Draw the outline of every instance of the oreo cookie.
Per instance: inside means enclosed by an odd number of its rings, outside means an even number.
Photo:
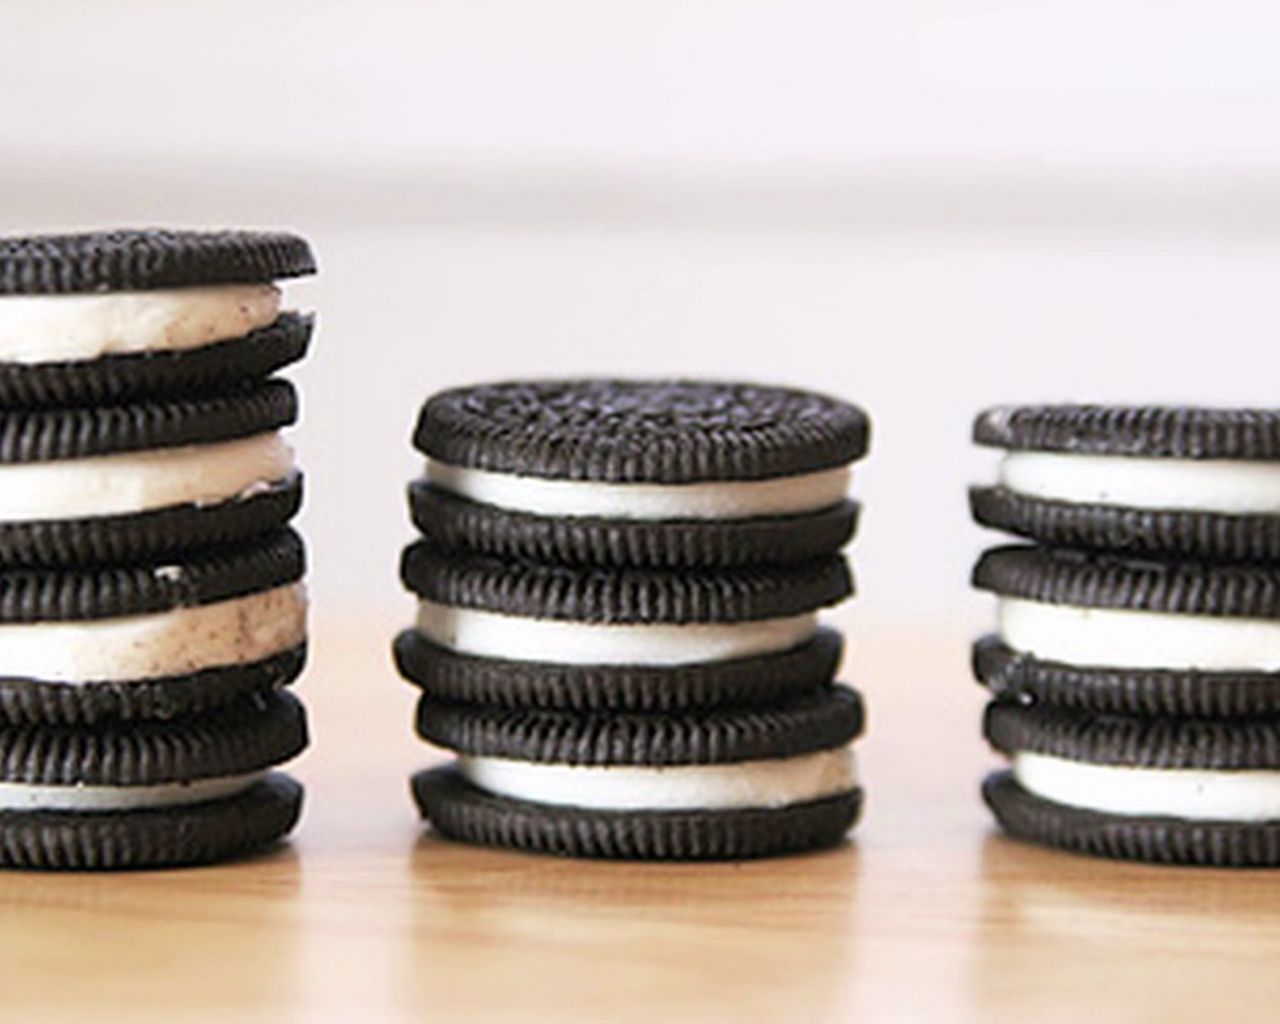
[[[457,768],[448,766],[419,772],[412,779],[412,795],[422,813],[443,836],[466,843],[561,856],[635,860],[739,860],[827,848],[841,842],[860,817],[864,795],[859,787],[825,799],[772,808],[752,808],[723,811],[613,811],[542,805],[500,797],[471,785]]]
[[[395,640],[394,653],[400,673],[432,700],[508,707],[581,712],[667,712],[730,707],[753,707],[775,703],[832,681],[843,651],[843,639],[835,630],[822,628],[808,641],[778,652],[751,657],[676,665],[610,664],[568,664],[549,661],[513,661],[462,654],[432,642],[415,629],[403,630]]]
[[[301,788],[269,769],[298,754],[308,742],[302,706],[290,696],[259,694],[210,714],[164,723],[136,723],[90,729],[34,726],[0,728],[0,864],[11,867],[54,869],[120,869],[203,863],[245,854],[280,839],[293,827],[300,811]]]
[[[579,568],[495,558],[422,540],[405,550],[401,577],[420,598],[415,634],[401,644],[408,671],[430,689],[439,686],[458,693],[488,694],[503,703],[582,707],[616,698],[648,708],[704,706],[722,701],[738,686],[745,698],[788,690],[826,664],[827,655],[812,645],[818,632],[817,610],[844,597],[852,586],[845,561],[835,555],[790,565],[678,572],[633,568]],[[764,678],[774,668],[781,674]]]
[[[984,795],[1001,825],[1014,836],[1088,854],[1156,862],[1224,866],[1266,866],[1280,864],[1280,717],[1233,721],[1102,716],[1058,709],[1028,709],[996,701],[987,708],[984,731],[992,745],[1013,758],[1013,770],[994,774],[984,784]]]
[[[0,674],[0,721],[86,725],[112,720],[171,719],[218,707],[252,692],[275,690],[293,681],[304,666],[306,634],[306,595],[299,583],[305,567],[302,543],[295,533],[283,532],[239,547],[191,556],[178,563],[75,571],[12,571],[0,573],[0,644],[6,655]]]
[[[848,746],[864,727],[861,700],[844,687],[829,687],[769,708],[690,715],[616,715],[515,711],[423,700],[420,704],[419,733],[463,755],[455,766],[423,772],[414,778],[414,795],[423,813],[442,834],[459,840],[563,855],[657,859],[723,859],[770,855],[829,845],[840,840],[856,819],[862,802]]]
[[[865,454],[870,428],[862,410],[833,398],[791,389],[719,382],[591,380],[513,382],[447,391],[426,402],[415,433],[415,444],[428,458],[426,476],[410,489],[411,508],[419,528],[438,543],[463,545],[491,554],[576,564],[692,568],[800,561],[837,550],[853,535],[857,508],[845,498],[849,464]]]
[[[11,409],[64,408],[89,405],[118,405],[153,399],[209,395],[237,388],[245,382],[265,377],[305,357],[314,329],[314,317],[284,311],[274,322],[243,335],[191,348],[129,352],[84,359],[26,362],[0,359],[0,407]]]
[[[219,231],[209,232],[148,229],[0,238],[0,295],[29,295],[144,290],[195,285],[266,282],[314,273],[317,265],[306,241],[296,236],[278,232]]]
[[[0,567],[50,567],[159,561],[215,545],[238,542],[282,527],[299,511],[303,479],[294,467],[292,452],[276,432],[296,419],[297,401],[292,386],[274,379],[214,396],[154,401],[132,405],[0,412]]]
[[[976,442],[1006,449],[999,485],[973,488],[970,497],[973,514],[979,523],[1051,544],[1113,550],[1140,556],[1150,554],[1227,560],[1276,559],[1280,554],[1280,410],[1104,406],[999,407],[980,414],[973,429]]]
[[[76,459],[161,448],[210,444],[271,432],[291,424],[297,419],[298,405],[295,388],[285,380],[273,379],[216,395],[156,401],[128,405],[39,410],[0,410],[0,464],[17,464]]]
[[[1258,678],[1280,672],[1280,564],[1187,562],[1140,560],[1101,553],[1032,547],[1005,547],[984,552],[974,571],[974,584],[998,595],[998,636],[1007,647],[1038,662],[1064,665],[1093,674],[1100,690],[1115,693],[1116,671],[1129,670],[1127,706],[1174,700],[1190,708],[1209,699],[1203,689],[1216,679],[1239,691],[1241,676],[1251,677],[1244,691],[1259,692]],[[1175,699],[1172,690],[1185,691]]]

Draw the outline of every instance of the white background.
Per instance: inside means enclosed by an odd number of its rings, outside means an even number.
[[[401,487],[418,465],[407,443],[416,408],[432,389],[486,378],[577,373],[700,374],[783,381],[828,390],[866,405],[877,424],[873,455],[855,483],[868,508],[856,550],[863,616],[981,617],[986,608],[965,589],[969,565],[984,536],[967,522],[963,487],[993,465],[966,443],[972,413],[993,401],[1148,399],[1276,404],[1280,252],[1280,7],[1260,2],[886,0],[733,4],[693,0],[390,3],[8,0],[0,6],[0,231],[159,224],[293,228],[313,239],[324,274],[290,293],[321,316],[313,358],[294,375],[305,391],[305,422],[294,436],[311,482],[304,527],[312,542],[316,599],[329,614],[384,614],[390,632],[409,610],[394,578],[397,549],[408,538]]]

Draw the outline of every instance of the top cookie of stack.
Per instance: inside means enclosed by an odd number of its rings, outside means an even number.
[[[734,384],[592,381],[500,383],[438,394],[423,408],[414,443],[427,457],[426,475],[410,487],[414,524],[435,544],[463,546],[492,555],[532,558],[568,564],[687,568],[799,562],[839,550],[855,530],[858,506],[846,498],[850,464],[866,454],[869,426],[861,409],[817,395],[783,388]]]
[[[998,485],[972,488],[970,503],[978,522],[1050,545],[1113,551],[1138,556],[1150,555],[1229,560],[1280,560],[1280,410],[1137,406],[1062,405],[991,408],[974,421],[976,443],[1005,450]]]
[[[314,260],[305,240],[285,234],[235,232],[120,231],[86,234],[0,239],[0,567],[67,567],[156,560],[265,533],[289,521],[301,501],[301,480],[278,430],[297,419],[297,399],[291,384],[262,379],[305,354],[313,325],[309,317],[281,310],[281,295],[273,280],[315,272]]]

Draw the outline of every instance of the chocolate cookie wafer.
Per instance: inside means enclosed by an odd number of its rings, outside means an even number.
[[[837,671],[843,648],[843,637],[831,628],[818,628],[811,638],[784,649],[759,655],[677,664],[650,664],[568,663],[549,660],[511,660],[462,653],[431,641],[417,629],[406,629],[395,638],[394,655],[401,674],[433,699],[509,707],[580,711],[648,711],[671,712],[702,708],[749,707],[771,704],[830,682]]]
[[[1012,759],[1012,769],[989,777],[983,792],[1001,825],[1014,836],[1083,853],[1144,861],[1219,866],[1272,866],[1280,864],[1280,716],[1240,720],[1164,719],[1102,715],[1044,707],[1028,708],[996,700],[987,709],[984,732],[991,743]]]
[[[286,311],[264,326],[254,328],[245,335],[214,341],[189,349],[150,350],[86,359],[48,359],[34,363],[0,359],[0,406],[10,409],[65,408],[92,405],[117,405],[160,398],[183,398],[221,393],[253,380],[264,378],[306,356],[314,329],[314,317]],[[0,318],[4,313],[3,301],[0,297]]]
[[[306,726],[301,704],[286,694],[258,694],[206,715],[170,722],[104,726],[93,729],[44,726],[0,727],[0,866],[45,869],[121,869],[205,863],[251,853],[284,837],[298,821],[302,789],[286,776],[269,770],[300,752],[306,746]]]
[[[851,592],[851,582],[844,560],[834,555],[793,565],[682,572],[635,569],[573,568],[490,557],[421,541],[406,550],[401,571],[406,585],[420,597],[417,625],[397,642],[401,669],[431,695],[517,706],[662,710],[733,704],[757,704],[831,681],[839,654],[839,638],[819,630],[817,612]]]
[[[301,581],[306,565],[301,540],[292,531],[280,531],[259,541],[166,564],[81,570],[0,572],[0,720],[87,724],[108,719],[168,719],[216,707],[251,692],[274,689],[290,683],[302,669],[306,645],[306,597]]]

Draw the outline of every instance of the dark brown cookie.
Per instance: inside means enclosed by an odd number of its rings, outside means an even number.
[[[144,614],[213,603],[296,582],[305,572],[305,550],[300,536],[287,528],[229,549],[197,552],[181,560],[161,564],[113,567],[85,570],[13,570],[0,573],[0,623],[17,623],[87,620]]]
[[[973,571],[974,586],[1004,596],[1043,603],[1176,614],[1253,618],[1280,618],[1280,564],[1254,563],[1219,564],[1123,558],[1109,554],[1028,546],[1010,546],[986,550]]]
[[[1125,456],[1213,459],[1270,460],[1280,458],[1280,409],[1222,409],[1176,406],[1115,406],[1073,405],[1005,406],[984,410],[975,420],[973,434],[976,443],[1008,449]]]
[[[275,771],[246,790],[228,798],[171,807],[115,812],[84,813],[60,811],[0,812],[0,866],[41,870],[122,870],[206,864],[238,858],[266,849],[290,833],[301,815],[303,788],[288,776]]]
[[[587,623],[658,623],[737,622],[796,615],[836,603],[852,593],[852,578],[844,559],[836,554],[790,565],[678,572],[638,569],[573,568],[491,557],[420,541],[406,548],[401,565],[402,582],[417,595],[437,603],[528,617],[571,620]]]
[[[1280,715],[1239,719],[1157,718],[1135,716],[1107,715],[1042,705],[1028,707],[1004,701],[989,702],[984,717],[984,735],[996,749],[1007,754],[1028,752],[1093,764],[1162,769],[1237,770],[1246,769],[1280,769]]]
[[[870,425],[862,409],[823,395],[786,388],[708,381],[582,379],[506,382],[452,390],[435,395],[424,405],[415,434],[415,445],[427,455],[453,465],[533,476],[605,482],[689,483],[697,481],[748,480],[791,475],[841,466],[865,455]]]
[[[1167,817],[1112,815],[1051,802],[1029,792],[1019,785],[1010,771],[993,773],[984,783],[982,795],[1003,829],[1016,838],[1087,855],[1162,864],[1222,867],[1268,867],[1280,865],[1280,822],[1241,823],[1226,821],[1191,821]]]
[[[464,655],[433,644],[420,633],[409,628],[396,637],[394,652],[400,672],[433,700],[509,707],[584,712],[678,712],[699,709],[769,705],[833,681],[844,643],[836,630],[821,629],[811,641],[781,652],[726,661],[657,666],[635,665],[583,665],[548,662],[524,662]]]
[[[244,496],[207,504],[186,503],[132,513],[67,519],[0,522],[0,568],[79,568],[181,560],[203,550],[247,541],[282,528],[299,512],[303,497],[303,477],[296,473]]]
[[[286,311],[271,324],[245,335],[190,349],[113,354],[94,359],[29,363],[0,361],[0,406],[7,409],[64,408],[79,406],[118,405],[154,399],[207,395],[234,389],[245,382],[263,378],[305,356],[312,334],[315,318]]]
[[[125,452],[221,442],[273,431],[294,423],[299,410],[295,388],[285,380],[272,379],[247,385],[219,395],[152,401],[120,406],[94,406],[45,410],[0,410],[0,463],[23,463],[83,458]]]
[[[298,236],[275,232],[222,231],[206,232],[158,229],[142,229],[70,234],[0,238],[0,294],[48,294],[135,290],[227,283],[260,283],[315,273],[316,263],[307,242]]]
[[[53,786],[149,786],[247,774],[273,767],[299,754],[308,744],[304,708],[290,693],[262,691],[207,713],[168,721],[102,722],[91,728],[68,725],[0,725],[0,782]]]
[[[584,566],[629,566],[664,569],[696,569],[805,561],[840,550],[853,536],[859,512],[857,504],[848,500],[812,513],[741,519],[638,520],[577,516],[545,516],[516,512],[470,501],[419,480],[410,485],[410,506],[414,524],[432,542],[443,547],[465,547],[487,555]]]
[[[972,515],[980,524],[1033,539],[1049,546],[1102,549],[1139,557],[1154,555],[1232,561],[1280,561],[1280,515],[1256,514],[1231,514],[1208,511],[1155,509],[1033,498],[1004,487],[975,487],[969,492]]]
[[[861,698],[853,689],[831,685],[764,708],[734,708],[695,714],[578,714],[570,712],[508,709],[434,701],[425,696],[418,704],[418,735],[432,743],[464,754],[573,765],[636,765],[655,766],[729,763],[794,756],[843,746],[862,733],[865,715]]]
[[[1280,673],[1092,667],[1081,667],[1043,659],[1013,649],[991,634],[974,643],[973,664],[976,677],[999,699],[1018,703],[1055,705],[1094,713],[1166,717],[1219,718],[1280,715]]]
[[[93,725],[107,721],[167,720],[205,713],[253,693],[271,691],[293,683],[306,665],[306,643],[249,663],[218,666],[180,675],[121,681],[86,681],[70,683],[0,676],[0,721],[13,724],[42,723],[61,725]]]

